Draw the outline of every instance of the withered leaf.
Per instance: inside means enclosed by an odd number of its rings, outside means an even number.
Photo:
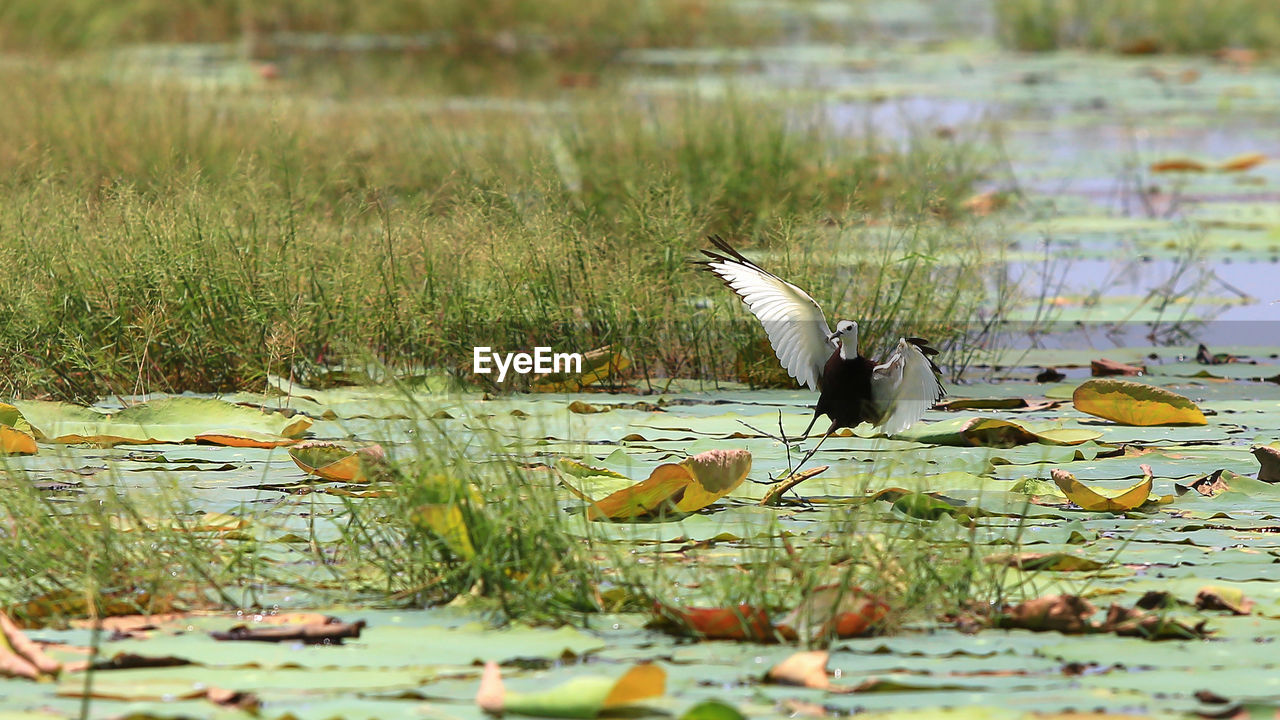
[[[1145,373],[1145,367],[1117,362],[1103,358],[1091,362],[1091,374],[1096,377],[1111,376],[1137,376]]]
[[[777,684],[792,685],[841,693],[852,692],[852,688],[837,685],[832,682],[826,667],[829,657],[828,651],[805,651],[795,653],[773,667],[766,674],[766,681]]]
[[[344,638],[358,638],[366,622],[362,620],[347,624],[330,617],[329,622],[314,624],[292,625],[282,625],[263,627],[251,627],[247,625],[237,625],[226,631],[215,631],[210,633],[214,639],[226,641],[245,641],[276,642],[299,641],[308,644],[321,644],[325,643],[340,644]]]
[[[1254,446],[1251,451],[1260,464],[1260,468],[1257,480],[1265,482],[1280,482],[1280,448],[1272,446]]]
[[[1042,597],[1027,601],[1011,608],[996,619],[998,627],[1027,629],[1035,631],[1056,631],[1072,634],[1090,632],[1095,629],[1089,618],[1098,610],[1096,606],[1079,596],[1063,594]]]
[[[1199,591],[1195,599],[1195,606],[1202,610],[1224,610],[1236,615],[1249,615],[1255,603],[1251,599],[1247,598],[1241,590],[1235,588],[1214,586],[1206,586]]]
[[[1098,630],[1105,632],[1112,632],[1121,636],[1140,637],[1153,640],[1168,639],[1199,639],[1208,636],[1204,620],[1193,626],[1180,619],[1167,617],[1133,608],[1126,608],[1114,603],[1109,609],[1107,617]]]

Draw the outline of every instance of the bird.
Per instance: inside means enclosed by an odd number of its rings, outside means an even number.
[[[707,259],[699,261],[703,268],[717,275],[743,302],[762,325],[774,352],[790,376],[819,394],[812,419],[801,438],[807,438],[818,418],[825,415],[832,421],[826,433],[792,472],[793,476],[830,435],[842,428],[853,428],[866,421],[889,435],[900,433],[915,424],[946,394],[938,367],[931,358],[939,353],[921,338],[902,337],[884,361],[878,364],[859,353],[859,325],[853,320],[839,320],[832,332],[820,305],[803,290],[746,258],[717,234],[707,238],[716,250],[702,250]]]

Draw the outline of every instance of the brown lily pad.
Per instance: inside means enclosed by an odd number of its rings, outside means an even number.
[[[251,627],[247,625],[237,625],[226,631],[214,631],[209,634],[215,639],[225,641],[291,642],[298,641],[308,644],[322,644],[326,643],[339,644],[346,638],[358,638],[365,625],[363,620],[347,624],[331,617],[328,622],[297,625],[279,625],[263,627]]]

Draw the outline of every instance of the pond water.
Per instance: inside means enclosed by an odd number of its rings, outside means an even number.
[[[918,710],[923,719],[948,708],[978,708],[953,717],[1020,717],[1024,712],[1111,711],[1174,717],[1208,708],[1197,690],[1270,706],[1280,702],[1274,635],[1280,631],[1280,488],[1258,481],[1253,445],[1274,443],[1280,433],[1280,264],[1280,124],[1280,66],[1230,67],[1206,58],[1124,58],[1078,55],[1028,56],[1000,51],[984,36],[990,15],[975,11],[962,25],[935,22],[923,3],[878,3],[848,21],[890,34],[851,48],[800,44],[775,50],[632,51],[627,91],[639,98],[729,90],[820,99],[829,123],[899,142],[946,133],[991,139],[999,160],[986,189],[1022,194],[1023,207],[987,217],[1003,243],[1009,277],[1032,291],[1010,316],[1012,348],[981,361],[969,383],[950,387],[952,397],[981,399],[1004,409],[936,409],[913,431],[890,438],[863,431],[827,441],[819,462],[830,467],[780,506],[760,505],[768,486],[746,482],[705,511],[667,522],[571,524],[638,563],[670,564],[672,594],[697,599],[701,568],[748,566],[757,552],[786,540],[803,550],[824,547],[857,507],[872,527],[918,529],[940,545],[973,546],[981,556],[1026,550],[1088,562],[994,577],[1028,596],[1064,592],[1130,607],[1150,590],[1171,593],[1173,614],[1208,621],[1213,639],[1164,639],[987,629],[973,635],[941,621],[912,625],[891,636],[837,641],[828,668],[855,693],[764,683],[762,674],[796,648],[752,643],[694,642],[646,627],[646,613],[585,617],[581,628],[486,627],[466,609],[321,608],[370,625],[364,636],[337,647],[216,642],[207,634],[243,617],[181,617],[143,635],[108,637],[101,651],[189,659],[191,666],[104,671],[95,678],[91,717],[209,715],[205,685],[253,691],[266,717],[484,717],[474,703],[481,660],[498,661],[515,689],[543,689],[589,672],[613,673],[636,661],[653,661],[668,671],[667,693],[651,706],[677,716],[701,699],[726,698],[753,718]],[[411,413],[393,391],[290,389],[288,396],[241,394],[224,400],[294,410],[312,418],[315,438],[380,444],[395,459],[412,460],[423,434],[500,439],[503,453],[549,479],[557,462],[569,458],[612,471],[575,479],[577,490],[596,499],[687,455],[728,448],[750,451],[754,481],[785,474],[789,447],[755,429],[782,429],[793,439],[809,421],[810,392],[680,383],[660,394],[424,395]],[[70,497],[101,488],[152,491],[180,481],[195,511],[248,517],[244,533],[274,558],[292,558],[297,537],[331,540],[346,502],[369,485],[321,481],[298,468],[285,450],[181,444],[93,447],[41,443],[39,455],[11,459],[9,467]],[[1145,364],[1143,381],[1185,395],[1209,412],[1204,425],[1137,427],[1100,420],[1071,403],[1091,359]],[[0,680],[6,707],[66,716],[78,712],[84,677],[72,676],[59,685]],[[1092,486],[1116,493],[1143,481],[1145,464],[1153,475],[1147,502],[1125,511],[1083,511],[1049,479],[1062,469]],[[1263,153],[1269,160],[1238,172],[1154,173],[1152,163],[1187,156],[1215,166],[1244,153]],[[1248,615],[1191,608],[1202,587],[1230,584],[1257,603]],[[925,518],[894,502],[904,491],[925,493],[952,508]],[[453,102],[477,109],[524,110],[506,99],[468,98],[412,105],[424,113]],[[971,429],[978,420],[1013,423],[1017,441],[989,443]],[[1223,470],[1241,475],[1216,494],[1187,489],[1197,480]],[[1244,362],[1204,366],[1191,361],[1201,341]],[[261,588],[266,606],[308,603],[295,588]],[[583,502],[564,486],[555,488],[564,517],[580,521]],[[232,76],[211,63],[195,62],[197,81],[216,85]],[[84,645],[88,631],[46,629],[38,638]],[[1049,365],[1071,372],[1061,383],[1036,383],[1033,372]],[[495,459],[491,444],[465,444],[471,462]],[[814,3],[813,12],[843,12],[848,3]],[[999,382],[978,382],[990,365],[1002,368]],[[575,401],[604,412],[575,412]]]
[[[1280,162],[1264,162],[1240,172],[1152,172],[1153,163],[1186,157],[1211,166],[1249,153],[1280,159],[1280,129],[1273,120],[1280,107],[1280,75],[1274,67],[1236,67],[1205,58],[1121,57],[1063,53],[1042,57],[995,51],[981,41],[960,40],[953,27],[950,39],[958,48],[946,53],[906,41],[894,46],[810,46],[768,51],[642,51],[632,55],[641,75],[633,84],[640,91],[720,94],[732,87],[754,93],[796,93],[824,104],[827,121],[848,131],[905,143],[947,132],[996,142],[1000,167],[988,181],[989,189],[1022,194],[1027,216],[994,218],[1009,241],[1011,273],[1034,298],[1049,284],[1054,295],[1094,296],[1097,317],[1071,318],[1101,322],[1126,317],[1174,276],[1182,275],[1181,302],[1202,301],[1191,318],[1226,322],[1271,320],[1280,314],[1273,282],[1280,260]],[[1214,321],[1202,340],[1236,345],[1246,337]],[[681,66],[698,70],[689,80],[672,80],[671,69]],[[1052,278],[1036,274],[1047,258],[1055,268]],[[661,79],[644,80],[645,67],[661,68]],[[936,34],[946,27],[921,20],[917,24]]]

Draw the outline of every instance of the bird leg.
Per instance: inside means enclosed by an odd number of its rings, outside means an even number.
[[[781,411],[778,412],[778,418],[779,432],[786,452],[788,468],[791,466],[791,462],[790,443],[786,436],[783,424],[783,416]]]
[[[806,429],[801,436],[801,439],[806,439],[820,415],[819,411],[815,408],[814,414],[809,424]]]

